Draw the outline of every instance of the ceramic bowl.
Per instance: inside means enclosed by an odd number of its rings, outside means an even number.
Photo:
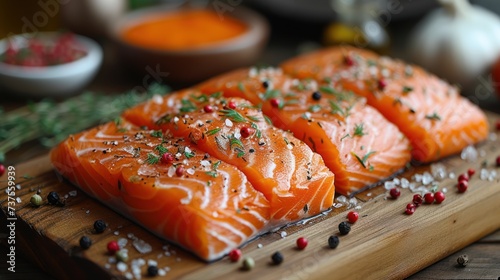
[[[157,7],[139,10],[126,14],[113,25],[111,37],[116,44],[121,58],[138,71],[144,74],[145,79],[158,82],[169,82],[183,84],[192,84],[233,69],[251,65],[256,62],[267,42],[269,34],[269,29],[267,21],[257,13],[247,8],[238,6],[231,11],[226,11],[222,16],[230,16],[247,24],[248,28],[246,32],[239,36],[223,41],[194,49],[172,50],[165,50],[142,47],[128,43],[120,35],[128,28],[149,19],[177,11],[178,7],[167,7]]]
[[[0,85],[13,93],[38,97],[50,97],[62,96],[75,93],[89,83],[98,71],[102,62],[102,48],[94,41],[88,38],[74,34],[77,43],[85,49],[86,55],[74,61],[67,63],[50,66],[35,67],[31,67],[15,65],[0,62]],[[34,35],[30,34],[20,34],[0,41],[0,54],[5,52],[8,48],[8,44],[7,40],[11,40],[17,47],[26,47],[28,40]],[[57,37],[57,33],[45,32],[47,33],[37,33],[36,36],[39,40],[44,41],[51,40]]]

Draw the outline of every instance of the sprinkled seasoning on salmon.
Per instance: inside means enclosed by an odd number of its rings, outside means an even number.
[[[325,166],[321,156],[315,153],[305,144],[291,134],[268,124],[263,113],[246,100],[235,98],[223,99],[219,93],[194,95],[190,92],[182,92],[178,95],[165,97],[165,102],[169,103],[170,98],[178,98],[171,106],[165,106],[163,115],[152,115],[155,125],[168,134],[172,134],[178,137],[183,137],[192,142],[200,149],[235,166],[244,173],[256,189],[264,194],[271,204],[271,217],[275,220],[275,224],[282,224],[286,221],[292,221],[318,214],[332,206],[335,190],[333,173]],[[144,108],[151,108],[152,104],[142,104],[135,108],[125,114],[129,120],[138,120],[133,114],[148,114]],[[185,113],[187,107],[197,107]],[[210,106],[212,111],[207,113],[206,106]],[[136,125],[143,125],[151,122],[147,121]],[[230,108],[229,104],[234,104],[234,108]]]
[[[222,257],[230,251],[265,230],[270,218],[270,209],[268,200],[249,183],[246,176],[232,165],[205,153],[181,138],[168,137],[159,131],[142,130],[125,122],[119,125],[112,122],[69,137],[52,151],[51,158],[56,170],[63,176],[100,201],[134,220],[160,236],[168,239],[186,248],[204,260],[211,261]],[[167,153],[173,154],[172,162],[162,162],[162,155]]]
[[[396,126],[389,122],[375,109],[365,104],[365,99],[356,96],[351,92],[343,92],[326,85],[320,87],[315,80],[304,80],[294,79],[282,73],[280,69],[272,68],[260,69],[244,69],[225,74],[204,83],[198,86],[204,93],[218,92],[222,91],[225,96],[240,96],[252,101],[262,107],[262,111],[271,119],[273,125],[292,132],[298,138],[310,146],[312,150],[319,153],[324,159],[325,163],[336,176],[336,192],[346,195],[352,194],[378,182],[392,175],[405,167],[411,158],[409,142]]]
[[[349,90],[368,99],[368,104],[374,107],[399,128],[409,139],[413,147],[412,155],[415,160],[422,162],[431,162],[459,152],[467,146],[486,139],[488,132],[488,124],[485,114],[477,107],[461,96],[457,89],[417,66],[406,64],[401,61],[379,56],[372,52],[351,47],[344,46],[327,49],[293,58],[282,64],[282,68],[284,72],[298,78],[312,78],[324,84],[340,90]]]

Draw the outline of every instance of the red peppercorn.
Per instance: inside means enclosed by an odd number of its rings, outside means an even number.
[[[234,101],[230,101],[228,104],[228,107],[231,109],[236,109],[236,103]]]
[[[425,203],[430,204],[432,204],[434,202],[435,198],[433,193],[427,193],[424,195],[424,199]]]
[[[475,169],[471,168],[469,168],[467,172],[467,173],[469,177],[469,178],[473,176],[475,173],[476,172]]]
[[[4,175],[3,174],[5,173],[5,169],[6,170],[4,165],[2,164],[0,164],[0,177]]]
[[[434,198],[436,203],[439,204],[445,200],[445,194],[443,192],[439,191],[434,194]]]
[[[242,254],[241,250],[237,249],[232,249],[234,250],[231,250],[229,254],[229,258],[232,262],[236,262],[241,258]]]
[[[184,171],[185,171],[183,166],[178,166],[175,171],[175,173],[178,177],[182,177],[184,173]]]
[[[499,167],[500,167],[500,157],[499,155],[496,159],[496,166]]]
[[[347,66],[351,66],[354,65],[354,61],[352,57],[350,55],[346,55],[345,57],[344,55],[344,62]]]
[[[416,207],[417,207],[423,203],[423,197],[419,194],[415,194],[413,197],[413,201],[412,199],[413,205],[414,203]]]
[[[461,193],[465,192],[467,190],[468,186],[468,181],[462,180],[463,181],[459,181],[459,183],[457,185],[458,191]]]
[[[251,136],[254,132],[254,129],[250,127],[245,126],[240,129],[240,133],[242,138],[247,138]]]
[[[306,248],[308,244],[308,240],[306,238],[302,237],[301,237],[297,239],[296,244],[298,248],[298,249],[302,250]]]
[[[500,120],[497,120],[496,125],[496,130],[500,130]]]
[[[462,181],[468,181],[469,179],[468,175],[464,173],[462,174],[460,174],[457,181],[459,182]]]
[[[347,216],[348,220],[350,223],[354,223],[358,220],[359,216],[358,212],[354,211],[349,211],[351,212],[348,212]]]
[[[274,98],[273,98],[271,99],[270,100],[270,104],[274,107],[279,107],[280,105],[280,101],[278,99]]]
[[[377,83],[378,87],[380,90],[384,90],[386,88],[387,84],[387,82],[383,79],[379,79]]]
[[[165,164],[168,164],[173,162],[175,158],[173,157],[175,156],[170,153],[164,153],[161,158],[161,162]]]
[[[393,199],[397,199],[400,195],[401,194],[399,189],[395,187],[394,189],[393,187],[390,191],[390,195]]]
[[[411,215],[415,212],[416,208],[416,205],[412,203],[411,203],[407,204],[407,206],[405,212],[407,215]]]
[[[116,252],[120,250],[120,247],[116,241],[111,241],[107,244],[107,248],[108,252],[110,255],[114,255]]]
[[[213,111],[213,107],[210,105],[205,105],[203,108],[206,113],[212,113]]]

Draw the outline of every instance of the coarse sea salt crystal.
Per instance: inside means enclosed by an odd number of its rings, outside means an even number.
[[[231,120],[227,119],[225,121],[225,125],[228,127],[232,127],[233,126],[233,122]]]
[[[496,141],[497,139],[498,138],[496,133],[490,133],[488,137],[489,140],[492,141]]]
[[[334,203],[333,207],[335,208],[339,208],[343,206],[343,204],[341,203]]]
[[[103,266],[107,269],[110,269],[111,267],[112,266],[108,263],[107,263]]]
[[[391,181],[387,181],[385,182],[384,183],[384,188],[387,190],[389,190],[395,187],[397,185],[393,182]]]
[[[16,187],[17,190],[21,190],[21,185],[19,184],[17,184]]]
[[[401,181],[401,187],[404,188],[408,188],[410,184],[409,180],[405,178],[402,178]]]
[[[134,279],[134,277],[132,273],[130,272],[126,272],[125,274],[125,278],[128,279]]]
[[[18,198],[17,196],[16,201],[18,204],[22,202],[21,198],[19,196]]]
[[[393,181],[395,185],[400,185],[401,184],[401,180],[398,178],[394,178]]]
[[[263,246],[260,242],[257,246],[258,249],[259,247],[259,249],[263,247]]]
[[[119,234],[119,231],[115,231],[112,233],[116,236],[120,235]]]
[[[167,174],[168,177],[173,177],[173,175],[174,175],[176,171],[176,167],[174,167],[173,165],[169,167]]]
[[[132,244],[137,251],[143,254],[144,254],[148,253],[152,251],[152,246],[143,240],[141,239],[135,239]]]
[[[159,269],[158,271],[158,275],[161,276],[165,276],[166,274],[166,273],[163,269]]]
[[[157,261],[150,259],[147,261],[148,266],[157,266],[158,265]]]
[[[428,185],[434,181],[434,180],[433,176],[430,173],[426,171],[426,173],[425,171],[422,177],[422,184],[424,185]]]
[[[111,264],[115,264],[117,261],[115,257],[113,256],[108,258],[108,263]]]
[[[456,174],[454,172],[450,172],[448,176],[450,179],[455,179],[456,178]]]
[[[77,190],[73,190],[69,192],[68,195],[72,197],[78,196],[77,195]]]
[[[350,198],[349,201],[349,208],[354,207],[356,207],[358,203],[357,199],[354,197],[352,198]]]
[[[287,236],[287,232],[283,231],[282,230],[280,234],[281,238],[285,238]]]
[[[423,175],[421,174],[417,174],[419,173],[413,175],[413,180],[418,183],[421,183],[422,181]]]
[[[201,159],[200,164],[205,167],[209,167],[210,166],[210,162],[207,160],[202,160]]]
[[[124,248],[127,245],[128,241],[126,238],[119,238],[117,242],[120,247],[120,248]]]
[[[474,146],[470,145],[468,146],[462,150],[460,157],[464,160],[468,162],[474,162],[477,160],[478,156],[478,152],[476,148]]]
[[[432,176],[437,179],[440,180],[442,180],[446,178],[448,174],[447,175],[447,170],[444,164],[440,163],[435,163],[430,166]]]
[[[186,173],[190,174],[188,175],[193,175],[195,172],[196,171],[192,168],[188,168],[186,171]]]
[[[347,203],[347,198],[345,196],[341,195],[342,196],[338,196],[336,199],[337,202],[340,203],[344,204]]]

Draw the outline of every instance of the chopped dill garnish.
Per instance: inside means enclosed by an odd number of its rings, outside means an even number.
[[[157,156],[151,153],[148,153],[147,157],[146,162],[147,163],[151,165],[157,164],[158,163],[160,158]]]
[[[366,162],[369,157],[370,156],[375,153],[377,152],[375,151],[371,151],[369,152],[362,158],[359,157],[356,153],[352,152],[351,153],[358,161],[363,167],[363,168],[367,168],[366,163]]]
[[[219,111],[223,114],[220,116],[223,116],[235,122],[245,122],[245,118],[239,113],[235,110],[231,109],[224,109]]]
[[[359,123],[361,124],[355,124],[354,130],[354,134],[352,135],[357,136],[362,136],[367,134],[364,131],[364,123]]]
[[[155,130],[153,131],[149,134],[153,137],[159,138],[163,138],[163,134],[161,130]]]
[[[431,120],[441,120],[441,118],[435,111],[434,113],[430,115],[426,115],[425,118]]]

